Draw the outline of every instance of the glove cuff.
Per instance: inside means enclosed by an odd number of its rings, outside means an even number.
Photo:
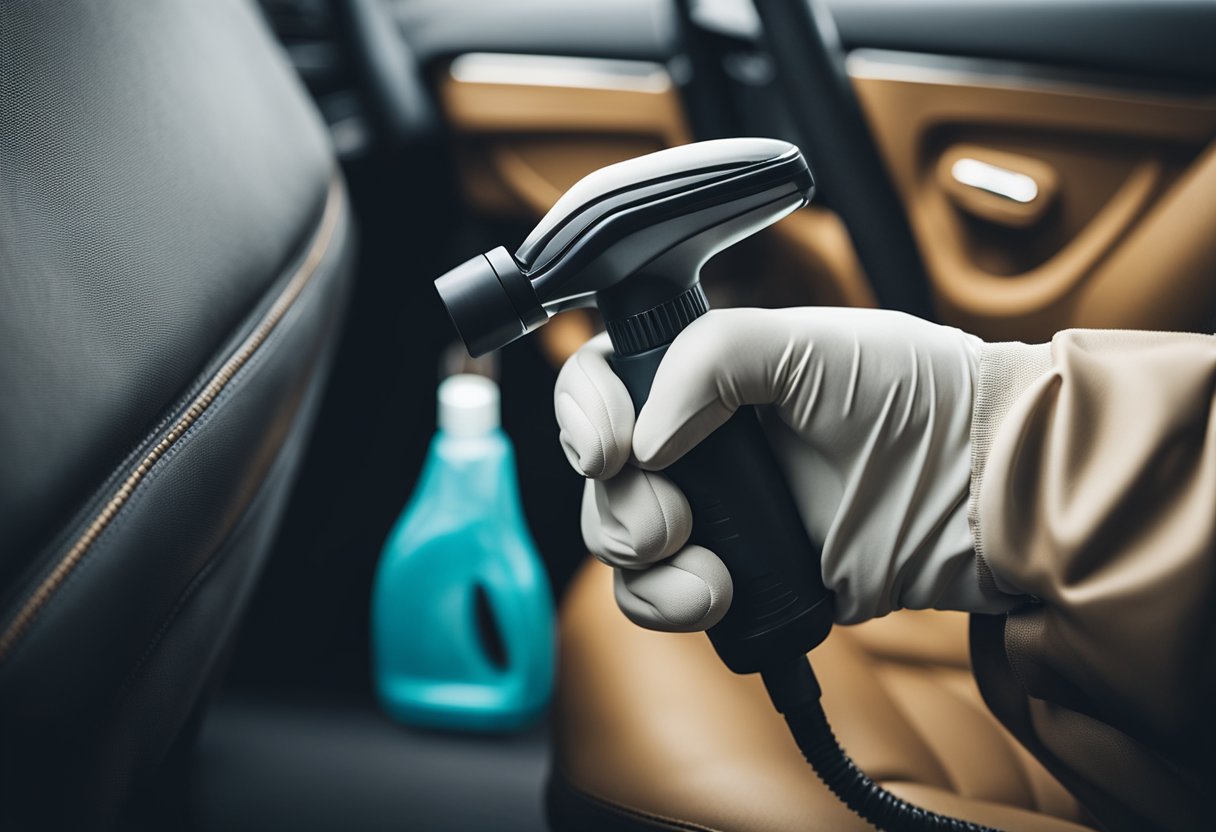
[[[981,354],[971,428],[971,476],[968,512],[968,522],[975,551],[979,586],[985,596],[996,599],[1019,593],[1012,589],[1006,590],[988,566],[984,553],[978,508],[984,473],[990,450],[1002,423],[1015,402],[1027,388],[1052,369],[1051,343],[1031,345],[1018,342],[984,344]]]

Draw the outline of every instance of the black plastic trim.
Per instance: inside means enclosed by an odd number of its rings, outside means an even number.
[[[1201,82],[1210,87],[1216,85],[1216,5],[1206,0],[917,0],[826,0],[846,49],[871,48],[1003,60],[1157,78],[1161,83]],[[717,34],[748,41],[759,41],[760,25],[749,0],[716,0],[712,3],[693,3],[695,25]]]
[[[823,201],[841,216],[856,246],[858,257],[881,306],[901,311],[932,320],[933,312],[929,283],[904,207],[891,182],[845,71],[845,57],[839,36],[822,0],[755,0],[764,23],[764,38],[774,61],[803,150],[816,171]]]

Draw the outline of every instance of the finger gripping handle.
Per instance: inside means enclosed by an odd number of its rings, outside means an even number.
[[[734,596],[726,616],[708,632],[721,659],[736,673],[754,673],[778,661],[808,652],[826,638],[833,620],[832,597],[821,580],[819,549],[811,542],[753,406],[742,408],[712,434],[664,471],[689,500],[693,516],[691,541],[716,553],[730,570]],[[637,411],[642,408],[667,345],[638,354],[613,356],[610,363],[629,391]]]

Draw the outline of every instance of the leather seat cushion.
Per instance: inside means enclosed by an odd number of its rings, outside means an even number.
[[[614,606],[609,568],[589,561],[573,583],[563,607],[556,760],[549,807],[555,828],[654,828],[707,830],[842,830],[871,828],[842,806],[807,766],[756,676],[734,676],[720,663],[705,635],[649,633],[627,621]],[[898,795],[933,810],[1008,829],[1061,831],[1088,828],[1078,803],[1004,730],[984,706],[969,669],[966,616],[960,613],[900,613],[859,627],[838,628],[811,656],[824,689],[825,710],[844,748],[867,773]]]

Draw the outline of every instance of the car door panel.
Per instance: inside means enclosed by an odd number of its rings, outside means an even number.
[[[1204,149],[1216,131],[1216,96],[1121,89],[1073,79],[1048,80],[1010,72],[1006,64],[941,59],[931,65],[921,56],[861,51],[849,56],[849,74],[888,170],[904,202],[929,273],[941,318],[990,338],[1046,339],[1056,330],[1074,325],[1203,327],[1214,303],[1212,282],[1198,279],[1211,257],[1211,234],[1193,233],[1189,223],[1166,222],[1158,215],[1173,216],[1172,203],[1205,202],[1187,193],[1198,188],[1193,179],[1207,180]],[[968,158],[987,154],[1036,167],[1038,180],[1051,180],[1051,194],[1041,191],[1032,201],[1049,202],[1029,224],[1007,221],[961,201],[945,165],[962,150]],[[1133,283],[1124,277],[1122,249],[1132,246],[1182,255],[1159,259]],[[1153,287],[1151,292],[1129,290],[1136,285]]]
[[[1061,2],[830,0],[845,48],[849,78],[925,261],[938,318],[990,338],[1044,339],[1068,325],[1210,328],[1216,306],[1212,243],[1203,223],[1213,202],[1206,148],[1216,134],[1216,63],[1208,35],[1216,25],[1216,4],[1135,0],[1065,0]],[[465,198],[474,209],[490,217],[535,221],[569,185],[595,168],[693,138],[680,90],[688,82],[670,2],[630,0],[602,36],[548,43],[537,33],[578,28],[577,19],[599,21],[608,5],[593,1],[588,8],[534,0],[511,26],[466,28],[463,40],[444,37],[444,15],[489,15],[477,1],[452,4],[395,4],[404,37],[430,61],[438,100],[452,132]],[[726,303],[874,305],[874,298],[846,229],[827,204],[803,210],[707,266],[707,281]],[[646,83],[570,83],[567,73],[468,73],[468,62],[502,57],[484,50],[578,56],[627,62]],[[748,0],[692,3],[692,21],[736,45],[730,60],[756,68],[757,21]],[[955,162],[973,159],[1033,179],[1038,198],[1024,205],[960,183],[950,173]],[[632,26],[636,44],[619,35]]]

